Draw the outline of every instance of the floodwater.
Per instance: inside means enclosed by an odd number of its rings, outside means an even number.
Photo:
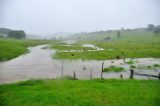
[[[101,48],[100,48],[92,44],[82,44],[82,47],[89,47],[94,49],[92,50],[88,49],[90,50],[57,50],[60,52],[78,52],[91,51],[100,51],[105,49]],[[66,45],[61,45],[64,46],[73,46],[68,44]],[[67,42],[66,41],[66,43],[67,43]]]
[[[22,55],[14,59],[5,62],[1,62],[0,65],[0,83],[8,83],[32,79],[45,79],[49,78],[49,79],[61,77],[62,69],[63,71],[63,75],[66,76],[73,76],[73,72],[75,72],[78,79],[90,79],[91,74],[92,72],[92,78],[100,78],[102,62],[104,62],[104,67],[107,67],[113,65],[120,66],[124,67],[127,71],[121,72],[116,73],[114,72],[103,73],[103,78],[120,78],[121,73],[122,74],[124,79],[125,78],[129,78],[130,72],[128,71],[130,67],[126,64],[124,64],[123,60],[110,60],[100,61],[94,60],[88,61],[90,60],[85,61],[81,60],[61,60],[53,59],[52,56],[55,52],[55,50],[46,49],[42,49],[48,45],[40,45],[38,46],[28,48],[30,52],[27,54]],[[136,65],[149,65],[158,64],[160,63],[160,59],[148,58],[142,58],[133,60],[136,61]],[[159,68],[155,71],[154,69],[147,70],[149,69],[135,69],[135,71],[143,74],[158,75],[160,72]],[[134,78],[137,79],[148,79],[148,77],[135,75]]]

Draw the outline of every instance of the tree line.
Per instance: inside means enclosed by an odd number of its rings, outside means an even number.
[[[0,28],[0,37],[6,37],[10,38],[23,39],[27,36],[26,35],[25,31],[21,30],[13,30],[5,28]]]
[[[147,27],[148,31],[151,31],[155,33],[155,34],[160,33],[160,25],[158,25],[156,26],[152,24],[148,24],[148,29]]]

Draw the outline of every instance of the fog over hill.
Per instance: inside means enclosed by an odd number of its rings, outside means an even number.
[[[0,0],[0,27],[9,28],[14,30],[21,29],[30,34],[45,36],[47,37],[67,35],[68,32],[74,33],[87,32],[91,32],[103,30],[108,30],[119,29],[123,26],[125,29],[130,28],[144,27],[148,24],[152,24],[156,25],[160,24],[160,1],[158,0],[120,0],[63,0]],[[63,34],[58,34],[56,33],[63,32]]]

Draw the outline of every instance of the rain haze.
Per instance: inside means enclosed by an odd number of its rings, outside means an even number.
[[[160,106],[160,0],[0,0],[0,106],[147,106]]]
[[[121,27],[128,28],[146,27],[148,23],[149,24],[153,24],[157,25],[160,24],[160,1],[158,0],[103,0],[0,0],[0,27],[15,29],[22,29],[26,31],[26,33],[39,34],[50,34],[62,32],[73,32],[71,33],[80,32],[87,32],[103,30],[114,29],[120,29]]]

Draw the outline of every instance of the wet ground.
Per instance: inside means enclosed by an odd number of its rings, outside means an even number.
[[[52,58],[52,55],[56,52],[53,50],[47,49],[43,49],[43,48],[48,45],[39,45],[41,46],[31,47],[29,49],[30,53],[22,55],[14,59],[5,62],[1,62],[0,65],[0,83],[7,83],[14,82],[31,79],[52,78],[57,78],[61,76],[61,75],[63,69],[63,75],[66,76],[73,76],[73,72],[75,72],[78,79],[90,79],[91,73],[92,71],[92,77],[95,78],[100,78],[102,62],[104,62],[104,67],[107,67],[112,65],[124,67],[126,71],[115,73],[117,72],[113,72],[103,73],[103,78],[120,78],[121,73],[122,74],[124,79],[125,78],[129,78],[130,73],[129,69],[130,69],[128,64],[127,63],[126,65],[122,59],[118,60],[113,60],[99,61],[93,60],[89,61],[77,60],[57,60]],[[160,59],[148,58],[141,58],[139,59],[134,59],[136,67],[137,66],[146,66],[156,64],[160,64]],[[136,73],[137,72],[144,74],[157,75],[160,73],[160,69],[134,69]],[[151,77],[141,76],[135,75],[134,78],[137,79],[152,79]],[[158,78],[153,78],[156,79]]]

